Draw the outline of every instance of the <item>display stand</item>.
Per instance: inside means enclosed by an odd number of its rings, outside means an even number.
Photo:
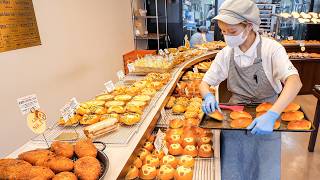
[[[314,152],[314,148],[316,143],[319,126],[320,120],[320,86],[318,85],[316,85],[313,90],[313,95],[318,99],[316,108],[314,118],[313,124],[315,128],[315,130],[311,133],[310,137],[309,144],[308,148],[309,152]]]

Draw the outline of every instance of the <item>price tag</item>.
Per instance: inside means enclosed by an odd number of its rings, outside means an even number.
[[[130,63],[127,65],[128,69],[129,72],[134,72],[135,70],[134,64],[133,63]]]
[[[41,112],[42,111],[32,109],[30,113],[28,114],[27,119],[27,124],[28,126],[34,133],[39,134],[43,134],[46,129],[46,121],[47,117],[45,113]]]
[[[74,116],[76,110],[79,106],[79,104],[75,97],[74,96],[71,100],[60,109],[61,116],[62,116],[65,122],[69,119]]]
[[[166,54],[170,54],[170,52],[166,49],[164,49],[164,51]]]
[[[21,112],[23,115],[27,114],[32,110],[30,109],[34,109],[36,110],[40,108],[37,98],[38,97],[34,94],[30,95],[20,98],[17,99],[17,102]]]
[[[162,149],[166,156],[167,154],[168,156],[168,149],[166,145],[164,143],[164,145],[163,149]]]
[[[198,73],[198,68],[197,67],[193,67],[193,71],[194,73]]]
[[[160,53],[158,54],[162,56],[166,54],[164,52],[161,48],[158,53]]]
[[[124,79],[125,75],[123,71],[124,70],[119,70],[117,73],[118,79],[120,80]]]
[[[289,36],[288,39],[289,40],[293,40],[293,36]]]
[[[305,46],[301,46],[301,51],[304,52],[306,50]]]
[[[109,81],[105,83],[104,84],[108,93],[112,92],[115,88],[115,87],[112,81]]]
[[[164,133],[159,129],[156,135],[156,136],[155,140],[154,145],[156,149],[156,150],[161,151],[163,149],[164,145],[163,141],[165,136],[165,133]]]

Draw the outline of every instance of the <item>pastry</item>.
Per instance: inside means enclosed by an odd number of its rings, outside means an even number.
[[[175,104],[177,105],[181,105],[187,107],[189,104],[189,99],[185,97],[179,97],[178,99],[177,97]]]
[[[134,86],[130,86],[132,87],[128,87],[126,90],[125,94],[132,96],[134,96],[138,95],[141,91],[142,88]]]
[[[75,115],[71,117],[66,121],[62,118],[59,119],[58,124],[64,126],[70,126],[78,124],[79,122],[82,118],[82,116],[78,114],[75,114]]]
[[[195,146],[193,145],[186,145],[183,151],[184,156],[185,155],[189,155],[193,157],[196,157],[198,154],[198,152]]]
[[[148,139],[148,141],[153,143],[155,139],[155,135],[153,134],[151,134]]]
[[[130,180],[135,179],[139,177],[139,169],[137,167],[133,166],[131,166],[128,171],[125,177],[126,180]]]
[[[87,126],[83,129],[83,131],[87,138],[92,138],[92,139],[105,135],[114,131],[118,130],[119,126],[118,119],[116,118],[109,118],[107,119],[106,119],[97,123]]]
[[[73,145],[70,144],[66,142],[54,141],[51,145],[51,146],[50,150],[55,153],[55,154],[59,156],[63,156],[69,158],[71,158],[72,157],[74,153],[74,149]]]
[[[155,150],[157,149],[153,150],[152,155],[156,156],[156,158],[157,156],[160,161],[164,156],[165,155],[163,151],[161,150]]]
[[[204,137],[200,137],[198,140],[198,144],[199,148],[202,144],[211,144],[212,142],[211,138],[206,136],[202,136]]]
[[[184,124],[184,120],[178,119],[172,119],[171,121],[170,119],[169,126],[169,127],[173,129],[182,128]]]
[[[152,97],[153,96],[156,94],[156,90],[151,88],[146,88],[142,90],[141,93],[143,95],[147,95]]]
[[[123,101],[109,101],[105,103],[105,107],[108,107],[106,108],[113,106],[124,106],[125,104],[125,102]]]
[[[233,128],[245,128],[249,126],[252,122],[252,119],[248,118],[237,118],[239,119],[235,119],[231,121],[230,126]]]
[[[194,167],[195,162],[194,158],[190,155],[182,155],[179,159],[178,164],[180,165],[178,166],[190,167],[190,168]]]
[[[298,120],[290,121],[288,124],[287,128],[290,130],[309,130],[311,127],[311,122],[307,120],[301,119],[303,120]]]
[[[154,155],[150,154],[146,156],[144,160],[144,164],[147,164],[157,168],[160,164],[160,161],[158,157]]]
[[[142,147],[138,153],[138,157],[143,161],[144,161],[145,157],[151,153],[147,150],[143,148]]]
[[[142,114],[145,106],[146,104],[146,102],[140,101],[130,101],[126,106],[126,111],[129,112],[135,113]]]
[[[138,101],[149,102],[151,99],[151,97],[147,95],[138,95],[134,97],[133,98],[134,101]]]
[[[209,114],[209,118],[210,117],[217,120],[221,121],[224,120],[224,117],[222,113],[216,110],[217,111],[212,112],[214,113]]]
[[[142,179],[146,179],[144,180],[149,179],[147,180],[151,179],[154,179],[156,177],[157,173],[157,171],[155,167],[147,164],[146,164],[142,166],[140,172],[140,178]]]
[[[279,129],[280,128],[280,124],[281,124],[279,120],[277,120],[274,125],[274,129]]]
[[[168,129],[166,133],[167,137],[168,136],[175,134],[180,135],[181,136],[184,132],[183,128],[180,128],[176,129]]]
[[[79,158],[87,156],[96,157],[97,155],[97,149],[93,143],[92,140],[88,139],[84,139],[86,140],[80,140],[77,142],[76,143],[74,147],[75,151],[75,153],[77,156]]]
[[[199,112],[197,111],[187,111],[184,113],[184,117],[187,118],[197,118],[199,116]]]
[[[186,107],[182,105],[177,104],[172,107],[172,112],[174,113],[181,114],[179,113],[184,113],[186,111]]]
[[[305,117],[304,116],[303,112],[299,111],[295,111],[293,112],[286,112],[281,115],[281,119],[284,121],[288,121],[301,120]]]
[[[169,180],[173,179],[175,170],[173,167],[167,164],[163,165],[162,165],[159,170],[158,172],[158,176],[157,176],[159,180]]]
[[[199,157],[202,157],[207,158],[212,157],[213,153],[212,149],[211,144],[202,144],[199,148],[198,153]]]
[[[117,95],[119,96],[115,96],[114,99],[116,101],[121,101],[126,102],[130,100],[131,100],[132,96],[128,95]]]
[[[115,97],[113,95],[109,94],[102,94],[95,97],[96,101],[97,100],[109,101],[113,99]]]
[[[152,82],[146,86],[148,87],[146,88],[152,88],[156,90],[160,90],[162,88],[163,84],[164,83],[160,82],[154,81],[156,82]]]
[[[108,114],[112,113],[116,113],[121,114],[125,113],[126,110],[125,109],[123,106],[110,106],[107,111],[107,113],[110,113]]]
[[[74,166],[74,164],[72,160],[68,158],[61,156],[50,156],[45,159],[37,161],[35,164],[37,166],[41,166],[50,168],[54,173],[58,173],[66,171],[70,171],[73,170]]]
[[[75,161],[74,166],[74,172],[76,176],[80,179],[98,179],[100,175],[101,171],[101,167],[100,163],[96,158],[88,156],[84,157],[83,157]]]
[[[265,111],[261,111],[263,112],[258,112],[256,113],[256,117],[258,117],[266,113]]]
[[[176,170],[174,177],[175,177],[175,180],[192,180],[193,176],[193,172],[192,168],[181,166],[179,166]]]
[[[166,105],[165,108],[171,109],[174,105],[176,98],[172,96],[170,96],[169,100]]]
[[[183,153],[183,149],[181,145],[177,143],[173,143],[175,144],[171,144],[169,147],[169,153],[172,155],[181,155]]]
[[[109,114],[105,114],[100,116],[100,121],[103,121],[108,120],[106,121],[115,119],[119,120],[119,114],[115,113],[111,113]]]
[[[32,165],[26,161],[13,159],[0,159],[0,179],[4,179],[8,180],[15,179],[26,179],[26,176],[27,178],[32,167]]]
[[[284,110],[283,112],[299,111],[298,110],[300,109],[300,105],[295,103],[290,103]]]
[[[166,136],[166,140],[171,144],[179,143],[180,145],[182,142],[182,140],[181,135],[177,134],[171,134]]]
[[[98,115],[89,115],[85,114],[80,121],[80,124],[87,125],[95,124],[95,123],[99,122],[100,119]]]
[[[184,126],[187,127],[198,126],[200,122],[200,120],[196,118],[187,118],[189,119],[185,119],[184,122]]]
[[[199,107],[193,104],[194,105],[189,104],[186,109],[186,112],[194,112],[198,113],[200,110],[201,105],[200,107]]]
[[[61,172],[57,174],[51,179],[54,180],[77,180],[77,177],[74,173],[70,172]]]
[[[33,165],[35,165],[37,161],[45,159],[49,157],[54,156],[54,153],[48,150],[44,150],[38,149],[40,150],[33,150],[29,151],[19,154],[18,158],[21,160],[23,160]]]
[[[120,122],[124,123],[126,125],[132,125],[138,123],[141,119],[141,115],[136,113],[126,113],[120,116]]]
[[[184,137],[182,141],[182,146],[185,147],[188,145],[195,145],[196,143],[195,137],[193,137],[193,132],[191,136]]]
[[[133,163],[134,166],[138,168],[142,168],[140,167],[144,164],[142,164],[142,160],[138,157],[137,156]]]
[[[256,107],[256,111],[257,113],[261,112],[265,112],[269,110],[274,105],[268,102],[263,102],[265,103],[262,103]]]
[[[85,108],[80,106],[76,109],[76,113],[80,115],[83,115],[91,113],[89,112],[91,111],[87,108]]]
[[[149,141],[145,142],[143,148],[149,151],[149,152],[153,151],[154,147],[152,142],[147,142]]]
[[[242,111],[234,111],[230,113],[230,118],[232,119],[247,118],[252,119],[252,117],[248,112]]]
[[[54,172],[50,169],[46,167],[36,166],[32,166],[30,170],[28,178],[33,179],[51,179],[55,176]],[[1,179],[1,175],[0,177]]]
[[[168,164],[172,166],[174,168],[176,168],[177,164],[178,166],[178,161],[174,156],[170,155],[166,155],[162,158],[161,162],[162,166],[164,164]]]

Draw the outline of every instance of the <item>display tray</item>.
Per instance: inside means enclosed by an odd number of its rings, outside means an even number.
[[[218,121],[212,118],[205,114],[200,123],[200,127],[210,129],[232,130],[242,130],[247,131],[247,129],[243,128],[232,128],[230,125],[231,120],[230,116],[231,110],[222,110],[222,114],[223,113],[225,119],[222,121]],[[311,128],[308,130],[291,130],[287,129],[288,122],[284,121],[280,121],[280,128],[276,129],[274,129],[274,131],[291,132],[310,132],[314,130],[315,129],[313,124],[311,121]],[[226,105],[241,105],[245,106],[244,111],[245,111],[251,114],[254,119],[256,114],[255,110],[258,105],[259,104],[249,104],[251,105],[245,104],[223,104]],[[305,117],[304,119],[310,121],[308,117],[305,113],[302,107],[301,109],[299,110],[303,112]]]

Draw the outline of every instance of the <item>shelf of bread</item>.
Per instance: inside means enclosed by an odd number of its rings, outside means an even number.
[[[282,40],[280,43],[284,46],[320,46],[320,41],[316,40]]]
[[[289,58],[293,60],[319,60],[320,58],[320,53],[316,53],[300,52],[291,52],[289,53],[288,54]]]

